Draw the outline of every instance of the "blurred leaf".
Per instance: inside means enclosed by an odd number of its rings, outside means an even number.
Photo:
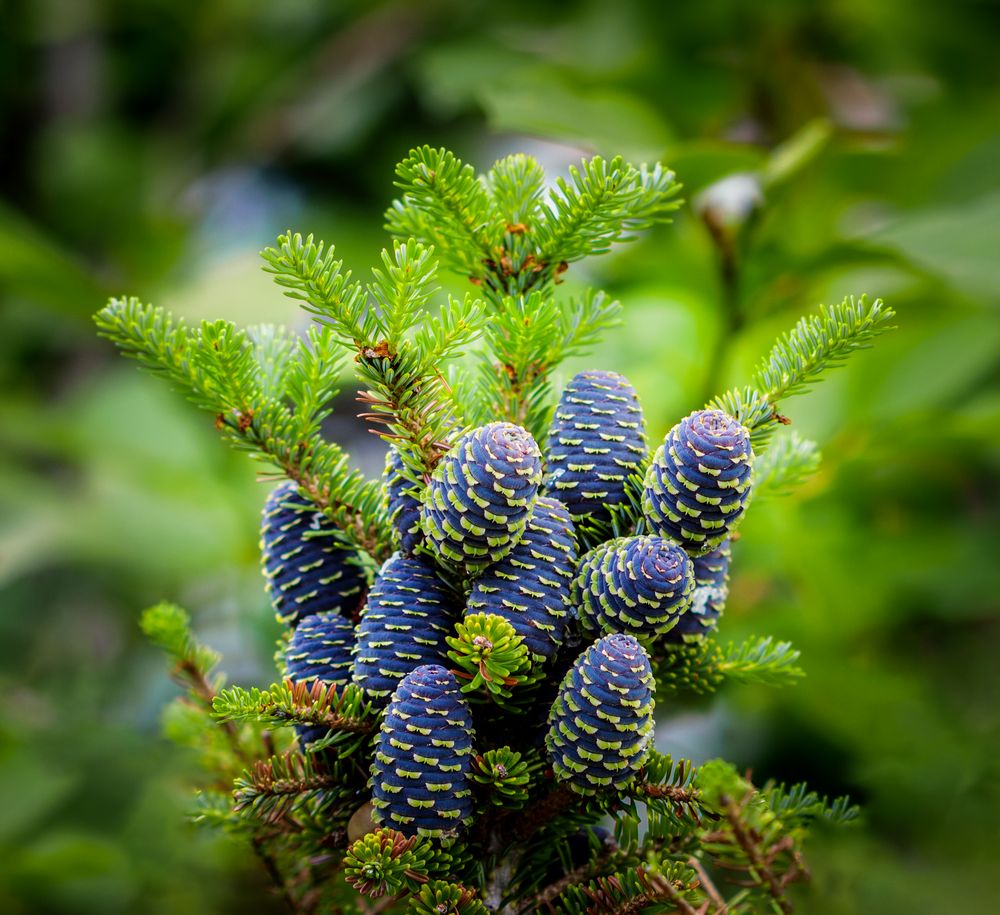
[[[996,256],[1000,247],[1000,192],[964,204],[916,211],[903,215],[869,236],[871,243],[890,248],[923,269],[944,279],[956,287],[993,305],[1000,304],[1000,259]]]
[[[632,95],[605,88],[586,89],[562,79],[549,71],[528,70],[510,75],[502,84],[484,86],[481,90],[481,100],[494,129],[526,133],[581,146],[599,153],[624,156],[628,161],[655,162],[663,156],[672,138],[672,133],[656,109]]]
[[[88,321],[95,302],[101,301],[107,294],[105,288],[78,258],[67,252],[29,221],[0,202],[0,292],[25,298],[47,307]]]

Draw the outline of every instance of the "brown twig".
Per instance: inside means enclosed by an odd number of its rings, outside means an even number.
[[[724,900],[714,882],[710,877],[701,862],[696,857],[692,856],[687,861],[688,865],[694,869],[698,876],[702,887],[711,902],[717,907],[713,915],[726,915],[728,912],[728,903]]]
[[[188,686],[192,694],[211,712],[216,693],[203,671],[199,669],[189,658],[177,663],[174,672],[175,679]],[[241,745],[239,739],[239,731],[232,721],[221,722],[221,726],[236,757],[245,764],[249,764],[250,760]]]
[[[745,825],[742,820],[742,813],[749,801],[755,795],[752,790],[739,803],[728,797],[722,797],[726,817],[736,840],[750,862],[752,874],[757,874],[756,882],[765,884],[769,892],[783,912],[791,912],[793,908],[783,894],[788,881],[783,881],[772,871],[773,855],[769,860],[761,851],[757,837]],[[774,848],[774,856],[781,849]]]
[[[517,915],[527,915],[531,913],[540,911],[543,906],[547,906],[571,885],[584,882],[595,877],[608,861],[617,849],[613,841],[605,842],[605,850],[595,859],[572,870],[540,891],[519,910]]]

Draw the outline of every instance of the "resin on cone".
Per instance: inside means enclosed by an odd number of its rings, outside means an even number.
[[[582,622],[587,629],[626,633],[648,642],[672,629],[689,609],[695,585],[693,563],[682,548],[660,537],[638,536],[607,541],[582,557],[575,583],[575,602]]]
[[[496,614],[509,621],[534,656],[545,659],[553,655],[561,642],[571,609],[570,598],[577,557],[573,524],[566,507],[554,499],[539,496],[535,504],[524,534],[510,553],[475,581],[467,602],[466,615],[476,613]]]
[[[599,639],[580,656],[565,677],[550,712],[545,743],[557,779],[567,782],[580,793],[589,794],[620,789],[628,784],[645,761],[653,735],[654,681],[647,652],[633,637],[614,633]]]
[[[432,567],[420,559],[396,554],[383,565],[370,591],[358,628],[352,679],[376,701],[385,701],[405,675],[420,665],[438,663],[445,659],[447,648],[445,638],[451,631],[454,615],[451,609],[451,596]]]
[[[503,558],[510,552],[522,534],[535,501],[541,479],[541,458],[536,442],[524,428],[500,421],[477,428],[463,436],[438,463],[424,492],[421,518],[423,531],[439,559],[477,572]]]
[[[471,712],[452,673],[439,665],[423,665],[410,672],[398,685],[385,712],[377,739],[370,781],[375,819],[384,826],[393,828],[407,836],[420,835],[439,837],[454,834],[469,822],[473,813],[473,801],[469,776],[474,738]]]
[[[647,455],[644,418],[635,390],[623,375],[612,372],[591,370],[578,373],[563,390],[548,434],[546,487],[549,493],[564,503],[573,517],[588,515],[604,520],[610,519],[609,508],[622,503],[626,497],[626,482],[629,476],[640,469]]]
[[[684,642],[698,641],[716,629],[728,596],[731,553],[730,541],[726,540],[716,549],[693,559],[695,587],[690,608],[679,620],[677,624],[667,635],[667,641]]]
[[[358,552],[339,546],[335,529],[309,500],[300,495],[295,482],[289,481],[278,485],[268,496],[263,511],[260,544],[264,574],[274,610],[279,620],[293,626],[305,617],[322,612],[334,612],[350,617],[356,612],[368,581]]]
[[[643,513],[652,530],[681,544],[692,555],[709,552],[729,536],[741,519],[750,496],[752,467],[754,456],[748,431],[732,417],[719,410],[695,411],[672,428],[654,456],[644,481]]]

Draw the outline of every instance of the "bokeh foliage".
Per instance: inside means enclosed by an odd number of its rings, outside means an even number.
[[[694,715],[663,719],[675,755],[727,755],[764,778],[805,778],[823,794],[850,792],[866,806],[866,824],[814,844],[810,911],[989,911],[998,893],[991,863],[1000,849],[1000,692],[994,670],[1000,624],[997,522],[1000,331],[1000,96],[996,95],[998,15],[988,4],[915,2],[611,3],[481,3],[372,4],[7,0],[0,41],[0,660],[5,701],[0,716],[0,910],[15,912],[209,912],[278,910],[241,855],[184,825],[189,759],[158,740],[160,708],[172,692],[155,654],[141,646],[137,611],[163,594],[200,610],[196,624],[237,680],[266,679],[275,631],[257,572],[256,519],[264,494],[249,463],[218,445],[211,421],[123,363],[94,336],[88,317],[108,294],[130,292],[189,316],[296,322],[295,305],[275,294],[255,255],[289,224],[333,241],[349,264],[366,265],[385,242],[381,215],[394,194],[385,177],[414,144],[448,145],[481,169],[511,149],[535,152],[553,172],[585,151],[668,163],[686,187],[675,225],[590,266],[587,280],[623,300],[625,322],[585,364],[625,371],[639,390],[654,438],[712,393],[750,377],[774,335],[819,303],[874,290],[896,309],[901,330],[788,409],[796,430],[819,441],[828,456],[816,477],[794,497],[761,501],[742,530],[724,638],[764,631],[795,641],[808,675],[794,690],[733,691]],[[358,407],[346,396],[327,429],[372,473],[380,466],[376,445],[349,420]]]

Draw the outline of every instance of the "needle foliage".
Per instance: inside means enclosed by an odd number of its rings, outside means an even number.
[[[587,913],[790,911],[789,887],[808,876],[803,847],[813,823],[846,824],[858,814],[846,798],[829,802],[802,785],[757,784],[722,759],[694,765],[654,739],[654,708],[679,708],[701,695],[748,684],[790,686],[803,676],[798,650],[765,635],[736,644],[716,636],[726,583],[699,599],[691,563],[733,530],[754,492],[780,494],[807,479],[820,463],[817,446],[796,436],[776,437],[788,400],[891,327],[893,312],[879,300],[851,297],[802,320],[776,343],[747,386],[724,393],[670,430],[648,430],[659,457],[638,457],[611,473],[623,427],[641,444],[643,419],[635,397],[589,401],[573,387],[574,425],[552,418],[560,395],[552,386],[561,362],[586,351],[620,316],[620,306],[599,290],[564,297],[558,287],[565,271],[669,217],[679,204],[673,172],[594,157],[549,184],[534,158],[510,155],[481,176],[445,149],[415,149],[395,170],[399,195],[385,218],[393,238],[366,282],[353,277],[330,244],[289,231],[262,254],[266,271],[317,320],[303,337],[216,320],[192,326],[134,298],[113,298],[96,316],[99,333],[211,415],[222,437],[295,485],[280,539],[264,528],[264,553],[293,569],[309,541],[321,536],[352,554],[366,581],[357,600],[337,609],[358,630],[351,679],[333,682],[282,675],[267,689],[228,684],[214,670],[219,657],[196,640],[183,609],[164,603],[146,612],[143,625],[186,688],[183,742],[205,748],[197,817],[248,842],[294,912]],[[391,478],[366,480],[320,431],[339,380],[348,365],[356,372],[366,421],[393,449]],[[569,481],[600,485],[613,478],[616,504],[562,510]],[[682,640],[669,635],[683,615],[702,612],[708,599],[714,614]],[[473,288],[460,298],[440,290],[441,267],[467,278]],[[710,534],[674,541],[667,521],[676,513]],[[555,486],[545,442],[554,420],[564,486]],[[402,531],[387,480],[414,502]],[[655,512],[641,494],[659,460],[667,470],[657,477]]]

